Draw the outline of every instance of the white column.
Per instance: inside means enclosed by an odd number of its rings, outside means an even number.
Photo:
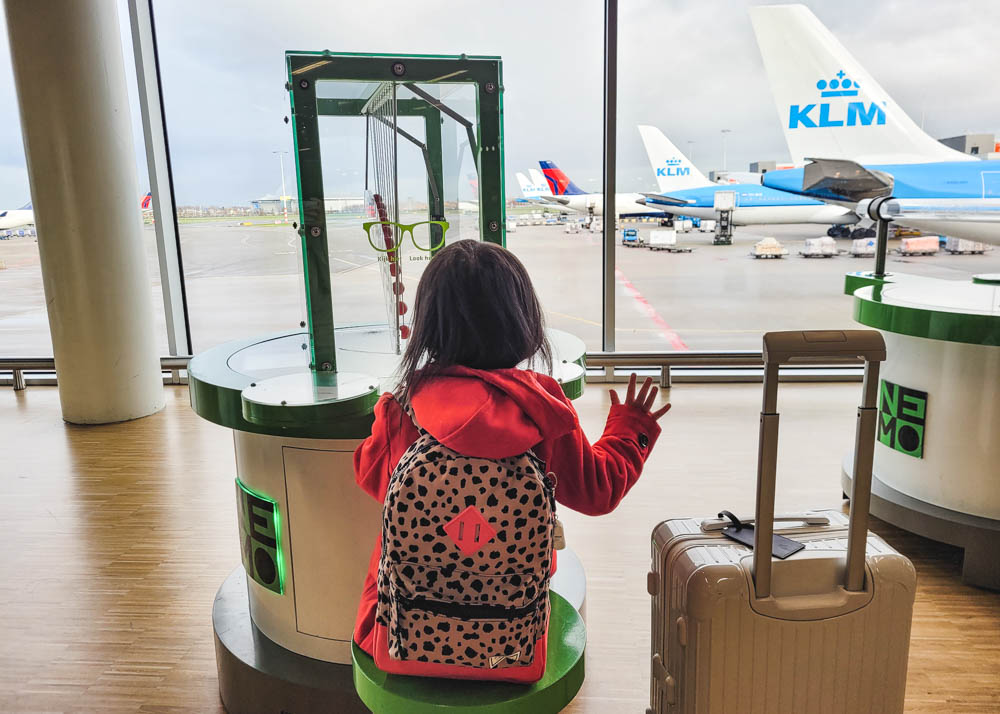
[[[142,417],[162,409],[165,400],[154,334],[151,289],[142,234],[134,149],[116,3],[110,0],[5,0],[6,17],[34,210],[46,300],[64,420],[75,423],[108,423]]]

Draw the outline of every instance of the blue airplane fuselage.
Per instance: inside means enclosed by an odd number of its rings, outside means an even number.
[[[736,206],[745,208],[762,207],[819,205],[819,201],[756,184],[719,184],[704,187],[674,191],[670,191],[665,194],[669,199],[678,199],[685,202],[678,207],[713,208],[716,191],[731,191],[736,193]],[[654,199],[648,201],[657,205],[679,205],[673,202],[669,204],[659,202]]]
[[[892,194],[896,198],[919,199],[959,199],[1000,198],[1000,160],[986,160],[908,164],[866,165],[865,168],[890,174],[894,180]],[[844,198],[824,189],[803,189],[803,168],[771,171],[763,175],[763,182],[766,187],[802,196],[841,202]]]

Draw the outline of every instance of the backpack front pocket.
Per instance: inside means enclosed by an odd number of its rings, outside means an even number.
[[[405,597],[393,584],[388,626],[389,653],[395,659],[493,669],[531,665],[534,658],[536,641],[545,633],[548,615],[548,591],[522,607],[458,603],[435,600],[424,597]]]

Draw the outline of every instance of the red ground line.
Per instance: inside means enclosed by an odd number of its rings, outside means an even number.
[[[616,278],[626,294],[634,300],[640,311],[646,315],[660,330],[661,336],[666,339],[674,350],[685,351],[690,349],[686,344],[642,294],[625,275],[620,268],[615,268]]]

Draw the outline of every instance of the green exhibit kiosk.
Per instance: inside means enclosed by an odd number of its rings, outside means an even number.
[[[853,296],[855,320],[883,332],[888,354],[881,373],[879,429],[874,460],[871,513],[910,532],[964,548],[963,581],[980,586],[1000,590],[1000,355],[1000,276],[981,275],[968,282],[892,274],[879,278],[871,273],[852,273],[846,277],[845,292]],[[843,461],[843,492],[850,493],[852,460]]]
[[[221,697],[229,712],[366,711],[353,686],[352,635],[359,597],[381,523],[381,507],[355,485],[352,454],[369,432],[378,395],[394,387],[393,376],[409,333],[411,300],[424,267],[446,243],[463,238],[505,243],[501,61],[498,57],[381,55],[289,52],[286,57],[297,170],[306,321],[296,330],[226,343],[196,356],[189,364],[190,403],[200,416],[233,429],[237,478],[234,485],[242,562],[220,589],[213,612]],[[553,589],[577,644],[544,700],[561,708],[574,696],[583,680],[582,621],[576,623],[586,590],[582,567],[571,551],[561,551]],[[570,398],[582,394],[584,342],[566,333],[550,331],[556,378]],[[332,211],[326,198],[350,190],[364,193],[364,213],[345,215]]]

